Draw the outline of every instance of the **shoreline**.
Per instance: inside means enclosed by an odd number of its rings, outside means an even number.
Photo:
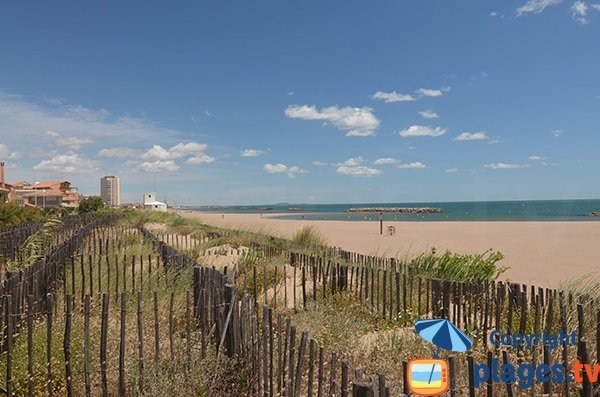
[[[178,213],[199,213],[218,216],[222,215],[231,216],[260,216],[275,220],[337,221],[344,222],[379,222],[380,216],[379,212],[372,211],[360,212],[353,211],[347,212],[285,211],[280,211],[274,212],[270,211],[262,212],[258,211],[236,212],[204,211],[193,209],[174,208],[173,210]],[[443,216],[444,213],[427,213],[384,211],[384,222],[413,223],[417,222],[438,223],[467,222],[540,222],[546,223],[550,222],[600,222],[600,215],[597,216],[588,214],[576,216],[560,217],[562,216],[551,216],[544,218],[517,218],[513,219],[499,218],[455,218],[437,219],[427,218],[427,216]],[[398,219],[397,216],[403,216],[405,219]],[[420,218],[413,218],[418,215]]]
[[[569,280],[579,277],[600,276],[600,266],[594,258],[600,258],[600,222],[556,221],[392,221],[384,220],[384,233],[388,226],[394,226],[397,232],[392,236],[379,234],[379,221],[311,220],[274,219],[271,215],[206,212],[192,210],[177,210],[183,217],[198,218],[210,225],[249,230],[259,230],[265,233],[289,237],[304,225],[314,225],[325,238],[330,245],[361,253],[410,258],[436,247],[438,252],[448,250],[463,254],[480,254],[491,248],[501,252],[506,256],[498,265],[511,267],[500,276],[500,280],[510,280],[531,285],[554,288]]]

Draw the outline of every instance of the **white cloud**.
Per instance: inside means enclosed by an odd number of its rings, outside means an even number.
[[[301,106],[289,106],[285,111],[285,115],[290,118],[294,118],[306,120],[321,120],[327,123],[331,123],[337,128],[346,132],[346,136],[373,136],[380,123],[373,113],[371,108],[365,107],[341,107],[334,106],[318,109],[314,106],[303,105]]]
[[[437,113],[431,110],[426,110],[418,112],[420,116],[426,119],[432,119],[437,118],[439,117]]]
[[[600,3],[596,3],[598,4],[591,4],[590,6],[596,10],[600,11]]]
[[[373,163],[376,165],[392,165],[401,163],[401,161],[397,159],[391,158],[379,158]]]
[[[570,7],[571,15],[574,21],[578,23],[583,25],[588,23],[587,15],[588,7],[585,2],[579,0],[574,2],[572,6]]]
[[[557,138],[561,136],[564,132],[563,130],[559,129],[553,129],[549,132],[556,138]]]
[[[159,145],[153,145],[153,147],[144,153],[140,156],[142,160],[167,160],[175,158],[172,153],[165,149]]]
[[[159,145],[155,145],[140,156],[142,160],[156,161],[157,160],[172,160],[183,157],[187,155],[198,156],[203,155],[203,151],[207,149],[207,145],[195,142],[190,142],[188,143],[179,143],[168,149],[168,150]]]
[[[168,151],[176,158],[182,157],[189,154],[199,154],[207,149],[207,145],[196,142],[191,142],[187,143],[179,143],[173,146]]]
[[[408,128],[399,132],[400,137],[407,137],[428,136],[435,137],[440,136],[445,134],[446,130],[445,128],[427,126],[417,125],[413,125]]]
[[[495,170],[520,169],[529,167],[529,164],[521,164],[509,163],[505,163],[499,162],[501,163],[493,163],[484,165],[484,168],[487,168]]]
[[[530,13],[536,13],[534,14],[540,13],[546,9],[547,7],[559,4],[563,0],[529,0],[516,10],[518,16],[523,16]]]
[[[531,155],[533,156],[529,156],[529,159],[533,161],[538,161],[547,159],[548,158],[537,155]]]
[[[50,136],[48,137],[55,138],[60,136],[60,134],[59,133],[51,130],[49,130],[45,132],[45,135]]]
[[[363,163],[364,162],[364,158],[362,156],[358,156],[356,157],[350,158],[345,161],[344,162],[344,163],[338,165],[349,166],[357,166]]]
[[[375,100],[382,100],[387,103],[402,102],[413,101],[417,100],[413,96],[406,94],[397,93],[396,91],[388,92],[378,91],[370,97]]]
[[[46,106],[30,102],[18,96],[0,91],[0,131],[9,131],[16,136],[28,139],[41,134],[51,138],[84,136],[88,139],[98,142],[115,140],[123,144],[127,142],[135,143],[143,141],[156,141],[169,139],[182,134],[175,130],[159,127],[155,122],[128,116],[115,116],[103,109],[92,109],[81,106],[60,104],[56,106]]]
[[[143,162],[138,166],[138,170],[145,172],[151,173],[170,172],[177,171],[180,167],[172,160],[157,160],[155,161],[151,161]]]
[[[443,95],[442,91],[441,90],[433,89],[429,89],[421,88],[415,91],[419,94],[419,95],[431,97],[438,97]]]
[[[305,174],[307,171],[297,166],[293,166],[289,167],[287,165],[280,163],[274,164],[266,163],[263,168],[267,173],[274,174],[282,173],[287,174],[288,178],[292,179],[297,174]]]
[[[11,151],[6,144],[0,143],[0,160],[8,159],[11,160],[17,160],[21,158],[22,153],[17,151]]]
[[[246,149],[241,152],[241,156],[244,157],[257,157],[263,155],[265,152],[263,150],[251,149]]]
[[[427,168],[427,166],[426,165],[422,163],[417,161],[418,162],[414,162],[403,164],[398,165],[398,168],[403,169],[418,169]]]
[[[115,147],[111,148],[102,149],[96,154],[100,157],[107,157],[126,158],[130,158],[137,157],[141,154],[138,150],[126,147]]]
[[[313,161],[312,164],[316,166],[322,167],[330,165],[327,163],[322,161],[316,160],[317,161]]]
[[[485,140],[489,139],[489,138],[485,132],[476,132],[472,133],[468,132],[464,132],[460,134],[453,140],[458,141],[466,141],[481,140]]]
[[[491,140],[486,143],[488,144],[499,144],[503,142],[502,140],[498,139],[493,139],[495,140]]]
[[[80,149],[83,145],[89,144],[93,142],[92,140],[87,138],[73,137],[70,137],[66,138],[58,139],[54,144],[57,146],[65,147],[69,149],[74,150]]]
[[[373,168],[365,166],[346,166],[344,165],[337,168],[336,172],[340,174],[345,175],[356,177],[368,177],[377,176],[382,173],[380,170]]]
[[[264,170],[268,173],[284,173],[288,171],[288,167],[285,165],[280,163],[276,164],[272,164],[268,163],[263,166]]]
[[[69,153],[65,154],[60,154],[53,157],[49,160],[42,161],[33,167],[33,170],[37,171],[72,174],[89,174],[97,171],[97,164],[96,162],[73,153]]]
[[[202,164],[207,164],[211,163],[215,161],[215,158],[207,155],[205,154],[198,154],[198,155],[188,158],[186,161],[187,164],[195,165]]]
[[[301,167],[295,166],[293,166],[289,168],[289,173],[294,174],[305,174],[306,172],[305,170],[300,168]]]
[[[444,171],[447,173],[455,173],[461,171],[457,168],[449,168]]]
[[[443,92],[448,92],[452,89],[449,87],[445,87],[441,89],[435,89],[421,88],[416,90],[415,92],[421,96],[432,97],[439,97],[443,95]]]

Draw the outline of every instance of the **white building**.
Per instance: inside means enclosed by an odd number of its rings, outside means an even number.
[[[156,194],[153,192],[149,193],[144,194],[144,199],[143,201],[144,205],[144,209],[147,210],[165,212],[167,211],[167,204],[156,200]]]
[[[120,207],[120,181],[118,177],[114,176],[105,176],[101,178],[101,197],[104,204],[110,207]]]

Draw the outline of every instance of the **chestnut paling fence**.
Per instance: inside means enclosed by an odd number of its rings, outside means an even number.
[[[474,354],[450,356],[450,394],[488,395],[551,394],[592,396],[597,390],[585,372],[582,383],[545,383],[523,391],[514,383],[496,384],[489,381],[474,389],[475,363],[490,363],[495,356],[503,363],[562,364],[569,369],[576,358],[587,364],[600,355],[599,313],[597,303],[586,297],[555,290],[502,282],[470,284],[421,277],[398,260],[370,257],[333,248],[318,256],[280,250],[272,247],[256,247],[246,254],[288,258],[287,265],[255,267],[239,277],[235,266],[221,270],[199,264],[147,230],[113,225],[114,219],[102,219],[87,224],[56,246],[45,259],[10,275],[2,283],[2,347],[5,365],[3,391],[9,395],[36,395],[41,381],[46,395],[129,395],[149,393],[152,373],[160,363],[184,356],[175,368],[186,373],[210,351],[217,352],[213,370],[217,373],[224,360],[242,361],[247,367],[245,386],[230,395],[284,396],[386,396],[390,393],[385,374],[368,375],[342,355],[327,349],[285,317],[286,309],[305,311],[336,294],[353,294],[376,316],[396,322],[398,327],[410,327],[416,318],[446,318],[476,337]],[[572,325],[577,326],[577,346],[537,346],[531,349],[490,346],[487,340],[493,328],[508,333],[572,332]],[[190,288],[178,297],[175,292],[156,291],[167,272],[192,272]],[[128,236],[140,237],[148,247],[144,254],[112,255],[117,247],[129,244]],[[41,326],[45,339],[45,363],[34,363],[34,339]],[[396,369],[402,372],[402,387],[395,392],[409,395],[406,360]],[[187,249],[196,246],[188,237],[176,236],[164,240]],[[26,367],[27,377],[16,379],[13,374],[16,367]],[[26,339],[24,352],[15,353],[15,341]],[[75,336],[83,338],[83,354],[75,359],[78,341]],[[100,318],[99,324],[90,324],[92,318]],[[208,394],[217,387],[209,383]]]
[[[32,222],[30,223],[7,227],[0,227],[0,257],[4,261],[11,259],[16,259],[18,249],[25,241],[29,236],[38,231],[41,226],[41,222]]]

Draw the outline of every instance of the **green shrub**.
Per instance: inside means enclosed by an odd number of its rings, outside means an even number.
[[[96,196],[92,196],[84,199],[80,201],[79,206],[79,213],[84,214],[95,213],[101,210],[105,207],[101,197]]]
[[[478,282],[494,280],[508,268],[496,265],[505,256],[501,253],[490,249],[479,255],[473,255],[459,254],[447,251],[439,255],[434,247],[429,253],[422,254],[415,258],[409,261],[408,266],[415,274],[445,280],[465,282]]]
[[[0,226],[11,226],[29,222],[40,221],[44,219],[44,212],[37,208],[25,207],[21,207],[13,203],[0,203]]]

